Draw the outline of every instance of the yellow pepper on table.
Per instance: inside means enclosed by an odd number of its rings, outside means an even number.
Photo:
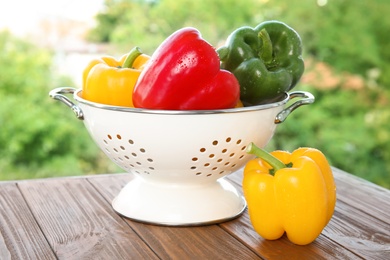
[[[333,216],[336,200],[336,188],[331,168],[324,154],[315,148],[299,148],[291,153],[284,151],[276,151],[269,153],[251,143],[248,147],[247,152],[259,156],[247,163],[244,169],[243,190],[247,202],[250,219],[254,230],[265,239],[272,240],[279,239],[285,232],[289,240],[295,244],[304,245],[311,243],[317,238]]]
[[[132,99],[133,91],[134,87],[143,68],[150,58],[148,55],[143,54],[137,46],[131,50],[129,54],[122,56],[120,60],[116,60],[115,58],[108,56],[101,57],[100,59],[95,59],[89,62],[83,72],[83,86],[82,97],[87,100],[98,103],[117,106],[134,107]]]

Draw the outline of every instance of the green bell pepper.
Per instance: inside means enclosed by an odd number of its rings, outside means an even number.
[[[266,21],[253,28],[246,26],[237,29],[230,34],[224,46],[220,47],[217,51],[221,61],[221,68],[232,72],[236,77],[240,85],[240,99],[245,106],[255,105],[273,102],[277,100],[296,85],[304,71],[304,64],[302,56],[302,44],[300,36],[295,30],[284,23],[279,21]]]

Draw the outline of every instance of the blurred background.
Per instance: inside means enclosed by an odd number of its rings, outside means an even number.
[[[316,96],[315,104],[300,109],[291,114],[286,121],[279,126],[267,150],[281,149],[291,151],[301,146],[315,147],[323,151],[332,165],[388,188],[390,184],[390,43],[389,35],[390,19],[386,18],[390,12],[390,2],[386,0],[265,0],[87,0],[35,0],[14,0],[0,3],[0,180],[6,180],[106,173],[123,172],[101,153],[89,136],[81,121],[76,119],[72,112],[63,105],[50,99],[47,94],[51,89],[62,86],[81,87],[81,72],[90,59],[107,54],[119,57],[137,45],[150,56],[164,39],[176,30],[186,26],[196,27],[205,39],[216,47],[222,45],[231,32],[244,25],[255,26],[263,21],[275,19],[285,22],[295,29],[302,37],[306,70],[295,90],[308,90]]]

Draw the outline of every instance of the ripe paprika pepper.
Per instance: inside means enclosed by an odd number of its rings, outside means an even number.
[[[220,61],[216,50],[207,42],[201,38],[200,32],[193,28],[182,28],[171,35],[159,46],[153,54],[149,63],[146,65],[139,78],[134,89],[133,100],[135,107],[153,109],[176,110],[199,110],[232,108],[236,105],[239,99],[239,83],[235,77],[231,72],[220,69]]]
[[[250,144],[247,151],[260,157],[248,162],[244,169],[243,190],[247,201],[250,219],[255,231],[265,239],[274,240],[279,238],[286,232],[288,239],[292,242],[299,245],[305,245],[310,243],[318,237],[333,215],[336,201],[336,187],[331,169],[325,157],[319,150],[312,148],[300,148],[291,153],[283,151],[276,151],[268,153],[252,144]]]
[[[133,107],[132,95],[135,84],[144,66],[150,58],[148,55],[142,54],[139,48],[137,46],[131,50],[129,54],[123,56],[119,61],[109,56],[102,57],[99,59],[95,59],[89,62],[83,72],[83,87],[82,95],[84,99],[95,102],[109,105],[120,106]]]
[[[266,21],[253,28],[246,26],[237,29],[230,34],[225,45],[221,47],[217,50],[221,60],[221,68],[229,70],[235,75],[239,82],[240,86],[240,98],[245,106],[267,103],[275,101],[295,86],[301,77],[304,71],[304,63],[302,57],[302,43],[299,34],[292,28],[286,24],[279,21]]]

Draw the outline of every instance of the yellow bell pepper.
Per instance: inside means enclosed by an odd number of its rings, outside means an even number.
[[[148,55],[142,54],[139,48],[135,47],[128,55],[125,55],[119,60],[109,56],[102,57],[99,59],[95,59],[89,62],[83,72],[83,87],[82,96],[84,99],[98,103],[117,106],[134,107],[132,99],[133,89],[144,66],[150,58]]]
[[[311,243],[318,237],[333,215],[336,201],[336,188],[332,172],[325,156],[319,150],[312,148],[300,148],[291,153],[284,151],[276,151],[268,153],[251,143],[248,147],[247,153],[254,154],[258,157],[248,162],[244,168],[243,191],[247,202],[249,214],[252,225],[257,233],[264,238],[270,240],[279,239],[285,232],[289,240],[295,244],[304,245]]]
[[[244,107],[242,101],[240,100],[238,100],[237,105],[236,103],[235,108],[237,108]]]

